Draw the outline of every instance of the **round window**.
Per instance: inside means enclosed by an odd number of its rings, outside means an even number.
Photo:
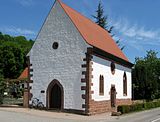
[[[115,72],[115,63],[113,62],[111,62],[111,67],[110,65],[111,69],[111,72],[114,76]]]
[[[53,49],[57,49],[58,47],[58,42],[54,42],[52,46]]]

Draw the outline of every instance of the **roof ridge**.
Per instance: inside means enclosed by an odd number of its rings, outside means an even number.
[[[87,19],[94,24],[96,24],[94,25],[104,30],[104,32],[105,30],[107,34],[109,34],[107,30],[98,25],[89,18],[86,16],[82,14],[78,11],[74,10],[74,9],[67,5],[67,8],[68,7],[82,16]],[[65,3],[60,0],[57,0],[61,3],[59,4],[65,4],[66,5]],[[61,7],[65,10],[63,7],[63,6]]]
[[[101,27],[95,23],[90,19],[84,15],[77,11],[72,8],[64,3],[58,0],[58,1],[62,8],[70,19],[81,35],[85,41],[85,42],[94,47],[96,47],[105,51],[111,54],[128,62],[129,62],[128,58],[124,55],[123,51],[119,48],[115,41],[108,32],[108,31]],[[86,24],[86,28],[85,26]],[[80,19],[77,19],[78,18]]]

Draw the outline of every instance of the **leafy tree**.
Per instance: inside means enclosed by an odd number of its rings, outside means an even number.
[[[22,49],[17,45],[13,44],[15,43],[9,42],[4,42],[3,45],[0,45],[0,65],[2,68],[4,78],[17,78],[21,71],[22,71],[24,62]]]
[[[142,99],[151,100],[156,98],[160,98],[160,59],[158,58],[157,57],[157,52],[150,50],[151,51],[147,51],[147,53],[146,57],[142,58],[137,58],[136,57],[135,66],[132,72],[132,79],[133,85],[134,99]]]
[[[104,11],[101,1],[99,1],[98,7],[96,11],[96,15],[92,15],[92,16],[95,20],[95,23],[99,25],[101,27],[108,31],[108,32],[112,37],[116,35],[112,33],[114,26],[109,26],[107,21],[107,17],[108,16],[104,15]],[[125,47],[126,46],[121,46],[120,41],[120,39],[116,41],[117,45],[121,48],[122,51]]]
[[[23,69],[27,66],[27,61],[26,56],[29,51],[31,48],[34,42],[32,40],[28,40],[23,36],[21,36],[13,37],[9,35],[5,35],[1,33],[0,34],[0,74],[1,74],[5,77],[3,78],[8,78],[13,79],[18,77]]]

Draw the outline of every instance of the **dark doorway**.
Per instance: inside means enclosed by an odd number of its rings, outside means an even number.
[[[114,85],[112,86],[111,87],[111,107],[116,107],[116,90]]]
[[[50,108],[57,109],[61,109],[61,93],[62,95],[60,87],[56,84],[55,84],[51,90],[50,99]]]
[[[49,84],[47,91],[47,108],[49,109],[62,110],[63,108],[63,88],[61,84],[58,82],[60,81],[54,80]]]

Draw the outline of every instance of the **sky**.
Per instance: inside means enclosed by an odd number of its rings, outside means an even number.
[[[154,50],[158,53],[158,57],[160,57],[160,18],[159,14],[160,10],[160,0],[101,0],[104,9],[104,13],[108,18],[108,25],[114,26],[113,34],[115,34],[114,39],[116,40],[120,39],[120,43],[126,47],[123,51],[130,61],[134,63],[136,57],[143,57],[146,55],[146,51],[150,50]],[[54,2],[54,0],[1,0],[0,9],[0,32],[11,35],[16,36],[22,35],[28,37],[26,38],[35,40],[38,33]],[[93,20],[92,15],[94,15],[98,5],[99,0],[61,0],[66,4],[87,17]]]

